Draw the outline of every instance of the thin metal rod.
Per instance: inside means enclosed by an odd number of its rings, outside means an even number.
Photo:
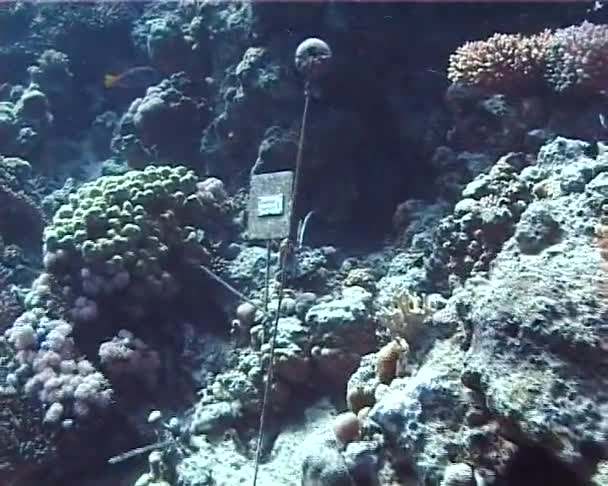
[[[267,313],[268,312],[269,294],[270,275],[271,263],[271,240],[269,239],[266,243],[266,266],[265,277],[264,296],[264,300],[263,304],[264,308],[264,312]]]
[[[286,264],[290,254],[290,248],[294,248],[290,243],[294,241],[297,236],[297,229],[294,224],[296,211],[303,154],[303,149],[305,137],[306,125],[310,101],[310,82],[307,81],[304,89],[305,101],[300,130],[293,187],[291,195],[292,210],[290,215],[289,236],[286,240],[286,244],[282,253],[280,251],[280,269],[281,275],[278,293],[278,301],[274,323],[272,330],[271,341],[270,354],[267,371],[260,417],[255,460],[253,481],[252,486],[256,486],[259,471],[267,410],[271,392],[271,387],[273,378],[274,358],[282,302],[287,276]]]
[[[302,117],[296,162],[296,163],[292,194],[292,211],[290,217],[290,238],[293,242],[297,235],[294,235],[294,219],[296,216],[296,210],[298,199],[301,174],[301,170],[303,155],[303,151],[308,113],[311,96],[310,91],[310,82],[307,81],[304,88],[305,102]]]
[[[264,435],[266,415],[271,392],[271,388],[273,377],[273,368],[279,321],[280,321],[280,313],[287,273],[285,268],[285,264],[288,253],[287,251],[282,255],[280,267],[281,275],[278,297],[278,303],[272,331],[270,353],[266,377],[261,411],[256,449],[255,464],[254,469],[253,486],[256,486],[261,458],[262,446]]]
[[[167,440],[148,445],[136,448],[112,457],[108,461],[109,464],[115,464],[119,463],[136,456],[146,453],[146,452],[158,449],[163,449],[168,446],[173,442],[173,439],[169,439]]]
[[[243,301],[249,303],[257,309],[261,310],[258,305],[241,292],[227,282],[204,265],[200,264],[199,267],[213,280],[238,297]],[[266,314],[266,309],[262,311]]]

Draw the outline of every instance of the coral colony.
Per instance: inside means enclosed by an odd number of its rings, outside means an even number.
[[[0,484],[12,486],[114,484],[141,486],[398,486],[608,486],[608,142],[606,92],[608,84],[608,21],[603,5],[470,3],[181,1],[177,2],[0,2]]]

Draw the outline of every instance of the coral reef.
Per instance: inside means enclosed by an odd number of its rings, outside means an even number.
[[[588,367],[602,366],[603,354],[600,297],[595,295],[595,277],[599,263],[590,244],[595,219],[604,199],[605,154],[593,159],[585,155],[585,146],[579,142],[559,139],[543,148],[535,166],[524,168],[518,177],[529,183],[551,177],[564,192],[552,192],[525,209],[514,233],[505,243],[487,277],[470,277],[462,289],[455,292],[445,308],[433,315],[434,326],[451,322],[453,337],[436,343],[417,372],[408,380],[395,379],[370,412],[370,417],[383,428],[389,439],[410,462],[420,466],[415,475],[431,482],[440,469],[439,450],[449,451],[450,460],[461,458],[474,463],[482,477],[504,474],[518,448],[530,443],[541,444],[566,463],[575,467],[579,476],[585,474],[587,461],[598,461],[595,452],[605,447],[606,429],[604,408],[606,402],[598,376]],[[533,220],[545,228],[545,217],[538,219],[539,211],[559,223],[560,239],[546,241],[544,229],[529,229]],[[433,428],[445,422],[460,425],[449,434],[436,434]],[[521,241],[535,241],[532,252],[520,250]],[[568,184],[572,180],[581,181],[583,187]],[[569,252],[555,251],[557,247],[567,247]],[[571,315],[566,308],[579,309]],[[448,444],[462,444],[463,450]],[[577,281],[568,277],[577,274]]]
[[[446,5],[328,2],[301,4],[183,0],[178,2],[103,2],[65,5],[21,2],[0,4],[0,412],[1,484],[108,484],[225,486],[250,482],[255,471],[260,485],[397,485],[454,486],[605,485],[608,460],[608,398],[606,394],[608,226],[608,156],[605,99],[607,42],[604,5],[579,3],[565,6]],[[307,222],[288,259],[283,258],[290,242],[249,240],[248,188],[253,175],[294,169],[297,155],[301,155],[295,219]],[[333,56],[311,80],[297,52],[320,43],[305,39],[313,31],[327,42]]]

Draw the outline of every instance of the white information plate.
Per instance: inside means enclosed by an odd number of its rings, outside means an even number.
[[[271,216],[278,216],[282,214],[284,209],[284,194],[274,194],[272,195],[268,195],[258,196],[257,213],[258,217]]]

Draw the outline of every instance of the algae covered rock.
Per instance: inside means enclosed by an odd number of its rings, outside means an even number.
[[[371,316],[371,293],[360,287],[345,287],[340,298],[317,304],[310,308],[306,315],[306,323],[310,329],[313,346],[310,351],[317,370],[323,380],[329,380],[337,385],[346,385],[348,379],[359,365],[362,356],[374,350],[376,345],[373,320]]]

